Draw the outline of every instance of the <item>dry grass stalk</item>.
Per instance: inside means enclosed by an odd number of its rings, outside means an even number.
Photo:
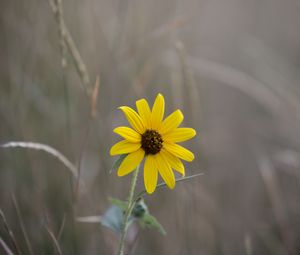
[[[288,235],[288,230],[291,225],[288,218],[281,194],[280,188],[275,170],[272,163],[267,156],[265,156],[261,153],[257,155],[257,160],[260,172],[264,183],[266,187],[267,192],[273,208],[275,218],[280,230],[281,237],[284,243],[287,254],[289,254],[290,242],[289,233]]]
[[[52,241],[54,245],[55,251],[56,251],[55,254],[62,255],[62,252],[58,241],[54,234],[48,226],[44,226]]]
[[[65,23],[63,15],[62,1],[60,0],[49,0],[49,3],[52,10],[56,18],[56,22],[58,23],[59,27],[60,35],[63,39],[64,43],[60,42],[62,51],[64,51],[63,45],[65,44],[66,45],[68,50],[74,61],[75,67],[79,76],[81,79],[83,86],[83,88],[87,93],[89,96],[91,92],[89,87],[90,85],[90,79],[86,66],[83,61],[81,56],[71,35]],[[64,55],[61,56],[64,57]]]
[[[7,255],[14,255],[14,254],[3,240],[0,236],[0,244],[3,248]]]
[[[61,153],[48,145],[39,143],[27,142],[21,142],[15,141],[17,142],[10,142],[0,145],[0,147],[5,148],[24,148],[37,150],[41,150],[48,153],[56,158],[66,166],[70,171],[73,175],[73,176],[77,178],[78,175],[76,167]]]
[[[18,244],[15,238],[14,234],[10,228],[8,224],[5,216],[2,210],[0,210],[0,215],[4,224],[4,227],[9,236],[11,242],[17,255],[21,255],[21,252]],[[4,243],[1,243],[3,247],[3,248],[7,251],[11,249],[6,250],[5,247],[7,247],[8,248],[4,241],[2,239],[0,240]],[[6,253],[9,254],[9,252]]]
[[[23,235],[28,249],[29,254],[31,255],[35,254],[33,252],[32,246],[27,233],[22,217],[22,215],[19,208],[17,201],[13,193],[12,195],[12,199],[15,209],[16,210],[18,219],[22,232]]]
[[[61,50],[61,57],[62,57],[61,61],[62,68],[65,69],[67,65],[66,56],[66,46],[64,38],[65,36],[65,31],[63,27],[63,14],[62,1],[60,0],[55,0],[55,2],[57,9],[56,15],[56,19],[59,25],[60,42]]]
[[[97,102],[99,91],[100,83],[100,79],[98,75],[96,78],[96,79],[93,90],[91,96],[91,117],[94,118],[96,117],[97,109]]]

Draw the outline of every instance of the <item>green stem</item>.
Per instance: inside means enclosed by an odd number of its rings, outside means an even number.
[[[128,228],[128,221],[132,212],[134,206],[133,206],[135,202],[134,199],[134,193],[137,181],[138,174],[139,170],[139,164],[134,172],[131,183],[129,195],[128,200],[127,210],[126,208],[123,224],[122,227],[121,236],[119,241],[118,250],[118,255],[123,255],[124,253],[124,247],[126,235]]]

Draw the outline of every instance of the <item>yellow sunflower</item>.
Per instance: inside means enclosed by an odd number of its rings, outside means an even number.
[[[191,128],[178,128],[184,117],[181,111],[177,110],[164,119],[165,100],[162,94],[158,94],[151,111],[146,100],[142,99],[136,101],[137,112],[131,108],[126,106],[119,107],[124,113],[132,128],[126,127],[117,127],[113,131],[125,139],[113,145],[110,151],[110,155],[128,154],[121,163],[118,169],[118,176],[123,176],[128,174],[134,170],[142,161],[145,157],[144,170],[144,182],[146,190],[149,194],[154,192],[157,184],[158,172],[169,188],[172,189],[175,187],[175,178],[173,170],[180,172],[184,177],[185,173],[184,165],[180,159],[191,162],[194,158],[194,154],[190,151],[176,143],[182,142],[190,139],[196,135],[196,131]]]

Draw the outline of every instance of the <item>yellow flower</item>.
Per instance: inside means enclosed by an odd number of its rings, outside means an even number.
[[[122,162],[118,169],[118,176],[123,176],[128,174],[134,170],[142,161],[145,157],[144,170],[144,182],[146,190],[149,194],[154,192],[157,184],[158,172],[169,188],[172,189],[175,187],[175,177],[172,169],[179,172],[184,176],[185,172],[184,165],[180,159],[191,162],[194,158],[194,154],[190,151],[176,143],[182,142],[190,139],[196,135],[195,129],[189,128],[178,128],[184,117],[180,110],[175,111],[163,120],[164,114],[165,104],[163,95],[158,94],[151,111],[146,100],[143,99],[136,101],[137,112],[131,108],[126,106],[120,107],[132,127],[117,127],[113,131],[125,139],[113,145],[110,151],[110,155],[128,154]]]

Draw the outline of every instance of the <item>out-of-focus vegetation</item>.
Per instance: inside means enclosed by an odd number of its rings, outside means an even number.
[[[15,252],[14,243],[7,233],[6,226],[12,230],[16,244],[23,254],[52,254],[59,246],[62,254],[112,254],[117,242],[113,233],[97,224],[84,224],[75,221],[75,217],[103,214],[109,205],[108,196],[126,199],[130,177],[119,178],[109,172],[114,160],[108,153],[110,147],[117,139],[111,129],[126,122],[117,108],[144,96],[151,101],[159,91],[166,96],[168,109],[181,108],[185,114],[185,124],[194,127],[198,132],[196,139],[186,145],[196,153],[196,160],[187,166],[187,175],[205,172],[204,176],[178,184],[174,190],[160,189],[146,199],[149,209],[164,226],[168,235],[162,236],[151,230],[141,231],[132,248],[132,254],[225,254],[286,255],[299,254],[300,222],[300,39],[300,3],[295,0],[255,0],[175,1],[131,1],[127,0],[111,1],[63,1],[63,15],[65,23],[85,63],[90,80],[83,83],[70,52],[62,50],[58,20],[47,1],[28,0],[24,1],[11,0],[0,2],[0,144],[12,141],[28,141],[47,144],[61,152],[81,170],[81,180],[75,196],[72,191],[76,183],[67,168],[56,159],[41,151],[21,149],[0,149],[0,208],[3,213],[0,220],[1,254],[5,254],[3,243]],[[98,74],[100,79],[96,118],[90,118],[90,98],[83,87],[89,84],[91,90]],[[62,53],[66,58],[67,65],[64,70],[61,65]],[[137,188],[143,189],[142,177]]]

